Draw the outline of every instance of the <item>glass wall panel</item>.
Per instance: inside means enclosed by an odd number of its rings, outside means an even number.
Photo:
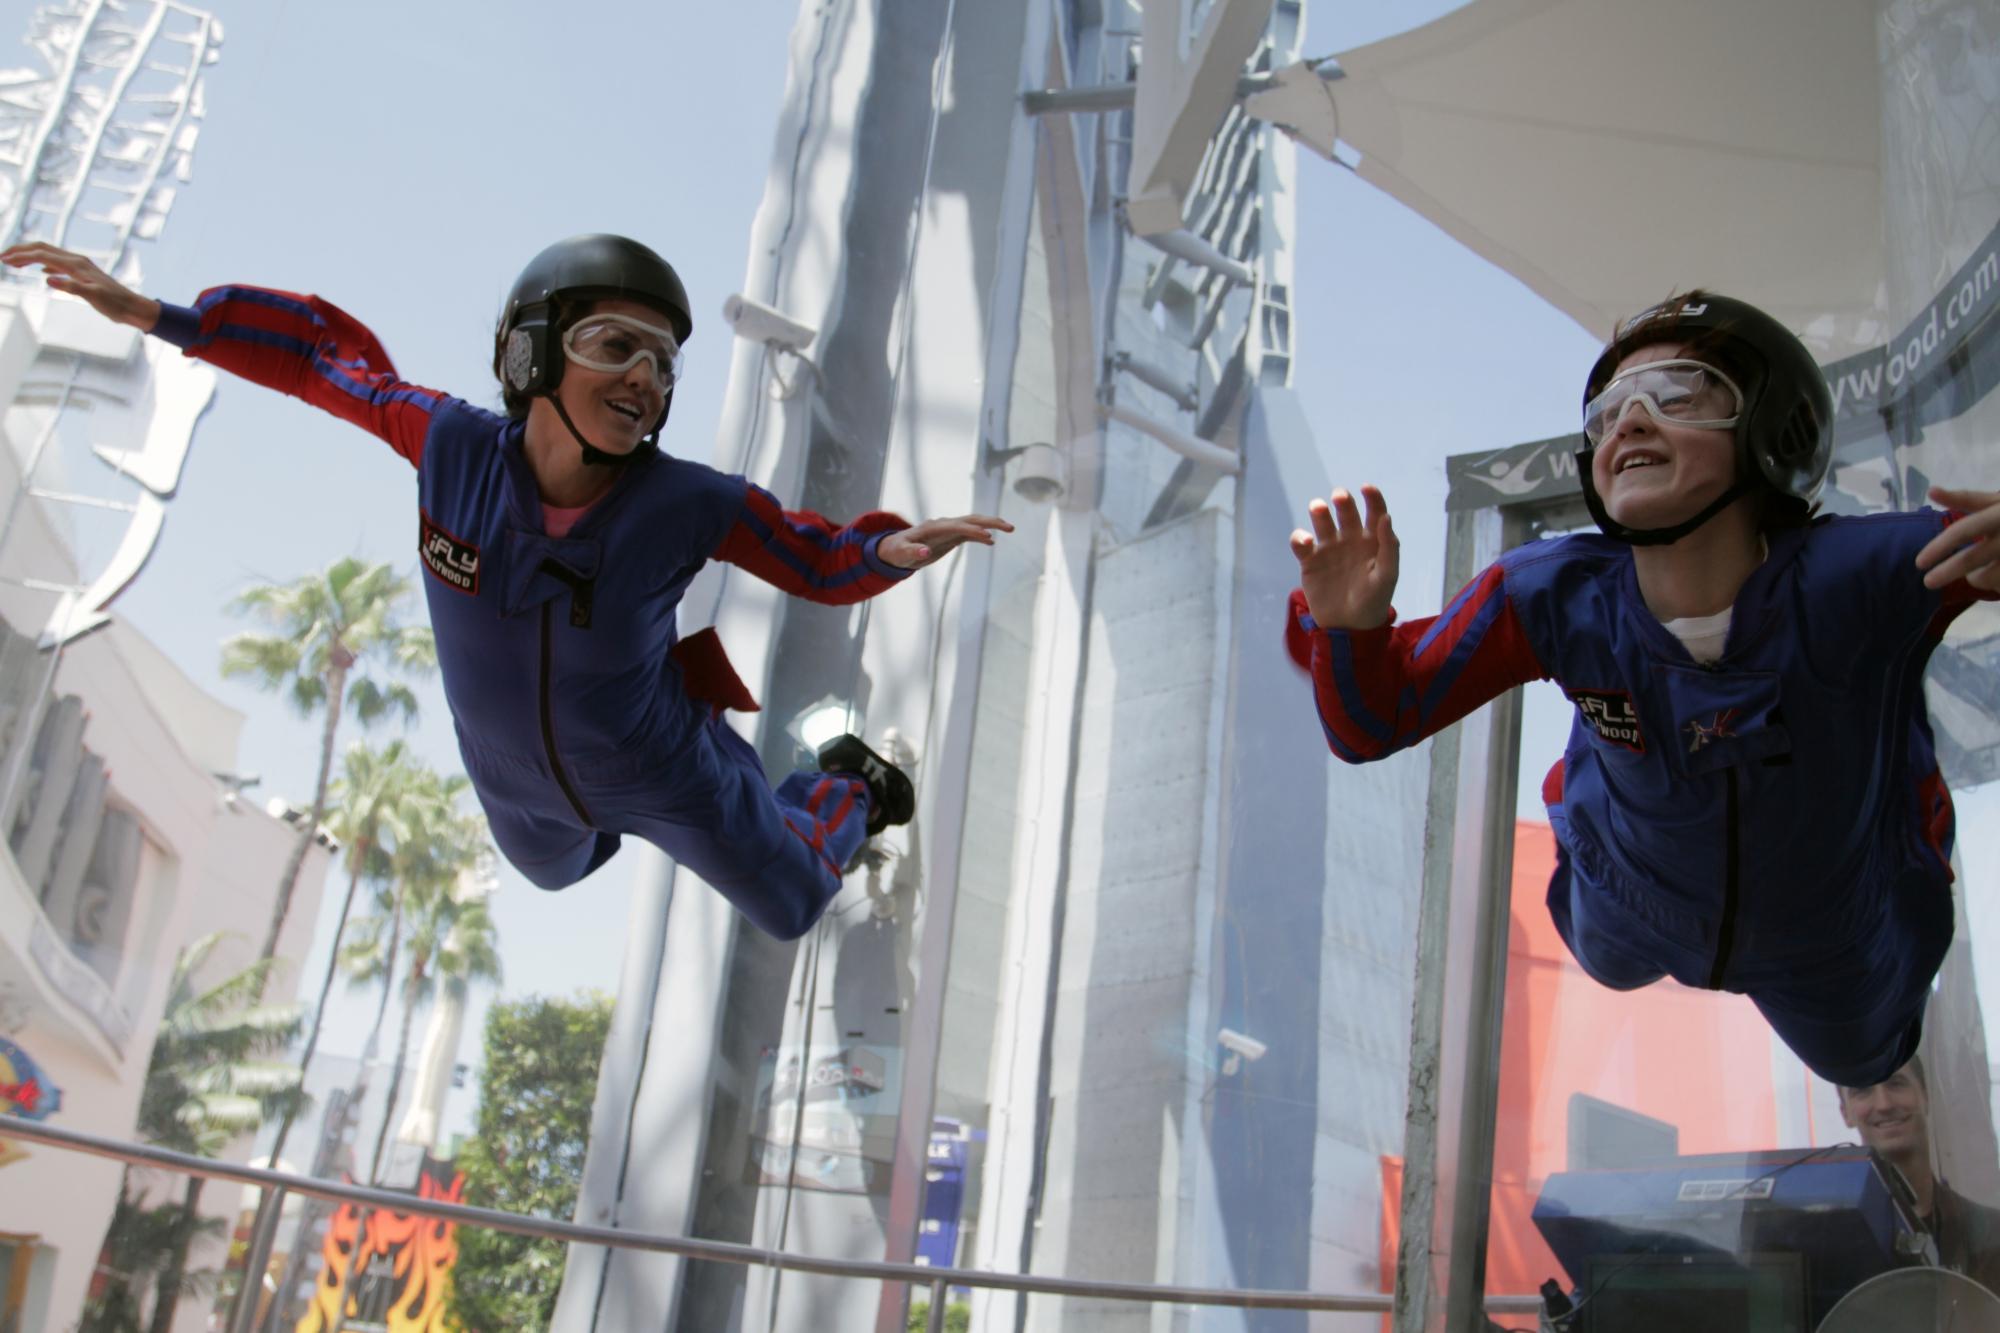
[[[1918,1059],[1868,1087],[1839,1087],[1809,1070],[1747,996],[1664,981],[1616,992],[1587,976],[1554,924],[1548,900],[1568,901],[1556,838],[1536,794],[1561,792],[1559,710],[1580,718],[1570,762],[1610,764],[1601,714],[1530,702],[1520,765],[1521,810],[1514,831],[1500,1077],[1485,1273],[1487,1293],[1531,1293],[1545,1284],[1573,1329],[1654,1327],[1662,1319],[1713,1329],[1815,1329],[1838,1305],[1876,1299],[1875,1326],[1913,1327],[1931,1311],[1926,1286],[1959,1280],[1904,1271],[1925,1263],[2000,1286],[2000,1245],[1988,1224],[1999,1198],[1988,1031],[1999,961],[1990,904],[2000,878],[2000,843],[1993,835],[2000,714],[1989,662],[2000,624],[1989,603],[1956,617],[1934,655],[1927,693],[1939,760],[1958,807],[1956,937],[1930,990]],[[1881,4],[1885,270],[1881,347],[1830,367],[1842,435],[1824,505],[1834,513],[1861,514],[1919,507],[1932,484],[1990,487],[1999,414],[1991,291],[1999,282],[2000,18],[1989,4]],[[1743,928],[1711,920],[1716,935],[1770,950],[1809,944],[1823,919],[1756,923],[1757,882],[1741,884]],[[1792,827],[1743,826],[1743,839],[1806,848],[1850,832],[1804,820]],[[1725,765],[1747,793],[1769,780],[1780,757]],[[1695,838],[1684,848],[1691,865],[1714,860],[1719,887],[1732,849]],[[1910,882],[1888,910],[1915,913],[1908,895],[1942,893],[1935,883]],[[1959,1289],[1961,1319],[1986,1298]],[[1843,719],[1789,719],[1790,726],[1840,727]]]

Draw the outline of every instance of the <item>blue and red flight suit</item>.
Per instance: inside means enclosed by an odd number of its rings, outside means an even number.
[[[1701,666],[1643,603],[1630,547],[1595,534],[1566,536],[1513,549],[1458,594],[1440,616],[1363,631],[1319,630],[1295,590],[1286,634],[1289,653],[1311,673],[1323,732],[1335,755],[1356,763],[1404,749],[1527,680],[1554,679],[1578,708],[1566,752],[1543,786],[1559,857],[1547,898],[1554,923],[1583,970],[1612,989],[1633,989],[1670,975],[1686,985],[1748,994],[1787,1045],[1824,1079],[1855,1088],[1883,1081],[1915,1053],[1930,984],[1952,939],[1952,802],[1937,765],[1922,689],[1925,664],[1949,622],[1983,593],[1964,582],[1927,590],[1913,558],[1951,516],[1929,510],[1826,520],[1768,534],[1769,556],[1739,592],[1721,660]]]
[[[783,939],[801,935],[820,915],[866,835],[869,791],[858,777],[794,772],[772,792],[754,750],[719,719],[724,706],[755,707],[709,634],[679,641],[674,608],[706,560],[728,560],[790,594],[829,604],[849,604],[883,592],[910,573],[878,558],[881,537],[909,525],[891,513],[870,513],[841,528],[810,512],[791,512],[747,480],[657,452],[624,466],[611,490],[558,539],[546,533],[541,499],[522,446],[526,424],[401,380],[375,336],[348,314],[317,298],[235,285],[207,290],[192,308],[165,305],[154,333],[206,362],[309,402],[382,438],[417,469],[421,560],[444,688],[466,767],[501,853],[540,888],[565,888],[605,863],[627,833],[649,840],[718,889],[755,925]]]

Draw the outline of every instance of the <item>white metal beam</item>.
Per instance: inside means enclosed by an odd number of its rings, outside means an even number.
[[[1127,217],[1133,231],[1142,236],[1180,230],[1185,201],[1211,139],[1235,99],[1238,76],[1265,33],[1274,0],[1212,0],[1199,33],[1188,32],[1185,0],[1147,0],[1143,10],[1142,65],[1137,85]]]

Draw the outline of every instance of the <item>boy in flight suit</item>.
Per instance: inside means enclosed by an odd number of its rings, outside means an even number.
[[[43,266],[51,286],[220,368],[303,399],[382,438],[416,469],[424,581],[445,690],[465,764],[501,853],[538,887],[561,889],[599,868],[629,833],[649,840],[722,892],[753,924],[782,939],[802,935],[820,915],[869,835],[913,816],[910,780],[852,735],[821,749],[819,772],[795,772],[771,790],[754,750],[719,719],[724,707],[756,707],[709,633],[679,641],[673,612],[707,559],[730,561],[793,595],[835,605],[871,598],[966,541],[990,544],[1005,521],[977,515],[910,525],[891,513],[868,513],[842,528],[813,513],[786,511],[760,487],[657,449],[692,320],[683,284],[661,257],[629,238],[595,234],[561,241],[536,256],[518,278],[498,324],[494,357],[506,415],[401,380],[374,334],[320,298],[236,285],[209,289],[190,308],[159,303],[120,285],[85,257],[37,242],[8,248],[0,263]]]
[[[1311,531],[1292,534],[1303,586],[1292,594],[1286,646],[1311,676],[1327,744],[1345,761],[1366,762],[1415,743],[1521,683],[1553,678],[1578,708],[1566,752],[1543,786],[1559,854],[1547,901],[1554,923],[1583,970],[1612,989],[1634,989],[1670,975],[1685,985],[1745,993],[1806,1065],[1837,1086],[1879,1084],[1916,1053],[1928,990],[1952,936],[1950,797],[1938,769],[1922,693],[1923,666],[1952,618],[2000,585],[2000,494],[1934,489],[1931,498],[1949,508],[1831,519],[1812,510],[1832,458],[1832,403],[1823,377],[1805,347],[1775,319],[1742,302],[1695,290],[1624,322],[1587,377],[1579,477],[1600,533],[1563,536],[1509,550],[1434,618],[1394,624],[1397,544],[1381,492],[1364,486],[1365,518],[1345,490],[1310,505]]]

